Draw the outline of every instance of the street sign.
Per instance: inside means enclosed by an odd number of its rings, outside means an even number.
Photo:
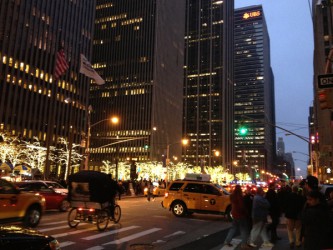
[[[318,75],[318,88],[322,89],[323,88],[333,88],[333,74],[326,74],[324,75]]]

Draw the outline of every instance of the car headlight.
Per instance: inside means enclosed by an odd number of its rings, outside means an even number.
[[[49,246],[51,250],[60,250],[60,246],[59,242],[55,239],[53,240],[50,242],[49,241]]]

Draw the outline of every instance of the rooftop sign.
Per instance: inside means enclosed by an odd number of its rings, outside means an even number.
[[[243,15],[243,19],[247,19],[261,16],[261,12],[258,10],[259,11],[245,12]]]

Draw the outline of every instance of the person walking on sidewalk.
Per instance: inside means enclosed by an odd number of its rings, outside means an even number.
[[[278,195],[275,189],[275,183],[271,183],[270,182],[268,191],[266,192],[266,196],[265,196],[269,203],[270,203],[269,214],[271,218],[271,222],[268,226],[267,228],[268,230],[271,234],[271,242],[275,243],[274,242],[281,239],[277,234],[277,228],[279,224],[281,213],[281,205],[279,201]]]
[[[240,185],[236,185],[234,190],[230,196],[231,206],[232,208],[231,212],[233,219],[232,223],[232,227],[230,228],[227,236],[224,243],[225,245],[232,246],[231,242],[237,231],[238,229],[240,232],[242,240],[241,247],[243,249],[247,248],[247,242],[249,234],[248,229],[248,217],[249,215],[245,207],[243,193]]]
[[[333,248],[332,241],[333,232],[332,231],[332,224],[330,221],[329,211],[326,203],[321,202],[322,198],[322,194],[317,190],[312,190],[307,195],[307,201],[305,206],[302,212],[302,225],[304,228],[304,250],[314,250],[331,249]]]
[[[265,193],[262,187],[258,187],[256,195],[254,197],[253,201],[252,216],[253,224],[248,245],[252,247],[258,247],[255,243],[259,235],[263,241],[262,247],[273,247],[274,245],[269,240],[269,238],[267,232],[267,217],[269,213],[270,204],[269,203],[265,197],[264,198]]]
[[[299,189],[297,185],[292,186],[292,192],[288,194],[286,198],[285,209],[285,216],[287,220],[286,221],[288,236],[290,247],[291,249],[294,248],[296,242],[296,247],[301,247],[301,230],[302,224],[301,217],[303,206],[304,208],[305,201],[304,197],[300,195],[298,189]],[[295,238],[294,235],[294,229],[295,231]]]

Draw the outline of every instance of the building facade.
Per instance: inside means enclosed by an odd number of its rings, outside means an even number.
[[[185,1],[179,0],[134,0],[130,1],[118,0],[113,1],[97,0],[93,54],[93,67],[107,82],[102,86],[92,85],[90,91],[90,103],[93,110],[91,114],[91,166],[98,166],[104,161],[112,162],[129,160],[140,161],[154,160],[161,161],[163,157],[177,155],[179,159],[181,154],[182,122],[182,101],[184,46]],[[114,115],[119,116],[119,122],[116,126],[106,122],[102,122],[95,126],[93,125]]]
[[[246,168],[251,177],[255,176],[255,172],[270,171],[274,169],[274,161],[276,152],[275,113],[274,80],[270,60],[270,41],[263,10],[261,5],[235,9],[235,31],[234,92],[235,128],[235,155],[239,165]],[[246,126],[249,132],[243,135],[236,129],[242,126]]]
[[[233,158],[233,69],[233,17],[234,1],[202,0],[196,1],[192,0],[188,0],[186,6],[185,62],[184,71],[184,91],[183,136],[189,140],[189,144],[183,149],[183,160],[196,166],[222,166],[230,169]]]
[[[84,77],[79,76],[80,58],[80,53],[91,56],[94,13],[94,1],[84,0],[58,1],[46,0],[22,1],[2,0],[0,6],[0,131],[6,131],[27,141],[37,138],[47,150],[52,146],[57,146],[58,138],[63,137],[68,142],[80,144],[85,127],[86,107],[88,103],[89,85],[88,80]],[[61,75],[59,79],[55,79],[53,75],[57,52],[63,47],[68,65],[68,69]],[[60,173],[48,160],[44,168],[46,177],[52,172]]]
[[[327,89],[319,86],[318,79],[318,75],[332,74],[333,70],[332,66],[333,52],[333,20],[332,16],[333,6],[331,6],[330,1],[316,1],[312,0],[312,7],[314,30],[314,74],[315,76],[313,85],[314,93],[314,100],[313,109],[309,112],[310,119],[309,123],[310,127],[310,138],[309,153],[312,165],[308,168],[308,173],[317,176],[320,182],[327,183],[333,183],[333,176],[332,172],[333,164],[333,133],[332,118],[333,99],[332,88]]]

